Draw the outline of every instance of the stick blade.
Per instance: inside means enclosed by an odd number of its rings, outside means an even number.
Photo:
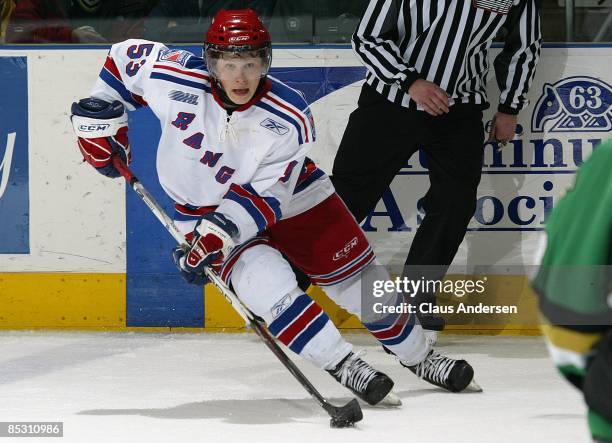
[[[342,428],[353,427],[356,422],[362,420],[363,414],[360,405],[356,399],[353,399],[345,405],[341,407],[335,407],[331,413],[330,426],[333,428]]]

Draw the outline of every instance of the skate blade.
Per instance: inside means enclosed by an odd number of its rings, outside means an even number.
[[[372,408],[383,409],[387,409],[398,408],[402,407],[403,404],[399,396],[392,391],[390,391],[380,402],[375,405],[370,405],[364,402],[365,405]]]
[[[470,383],[462,392],[474,392],[476,393],[483,392],[483,390],[481,386],[473,379],[472,380]]]

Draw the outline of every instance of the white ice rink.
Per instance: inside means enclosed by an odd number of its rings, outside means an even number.
[[[484,394],[453,394],[444,392],[418,379],[388,356],[366,335],[347,335],[349,340],[368,351],[365,359],[395,379],[397,392],[404,404],[401,409],[383,410],[363,406],[364,418],[354,429],[329,429],[329,418],[310,398],[254,334],[69,333],[53,332],[1,332],[0,337],[0,421],[64,421],[64,438],[36,440],[46,442],[283,442],[413,442],[417,443],[502,442],[589,442],[582,397],[559,377],[547,355],[541,338],[443,336],[439,350],[453,357],[462,356],[472,363]],[[323,394],[339,404],[349,400],[349,393],[329,376],[306,363],[298,360],[299,365]]]

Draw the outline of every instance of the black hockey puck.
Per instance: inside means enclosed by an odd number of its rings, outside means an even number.
[[[333,428],[343,428],[354,427],[355,423],[355,421],[343,419],[334,418],[330,418],[330,427]]]
[[[335,428],[343,428],[352,427],[364,417],[359,404],[355,398],[342,407],[334,407],[331,414],[330,427]]]

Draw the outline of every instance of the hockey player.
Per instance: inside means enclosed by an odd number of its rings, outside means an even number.
[[[296,353],[318,366],[371,405],[380,402],[394,386],[392,380],[366,363],[353,350],[319,306],[297,287],[295,276],[281,252],[310,276],[313,282],[325,288],[328,295],[347,310],[361,316],[366,327],[404,365],[425,380],[451,391],[463,391],[473,378],[473,369],[467,362],[444,357],[428,347],[415,315],[390,315],[381,319],[361,310],[361,277],[373,280],[389,279],[385,270],[376,264],[374,253],[359,226],[334,191],[331,181],[306,155],[315,138],[314,121],[303,95],[268,75],[272,57],[270,35],[252,10],[221,10],[207,32],[203,58],[150,41],[132,40],[113,45],[90,97],[72,105],[72,121],[82,155],[103,175],[118,177],[110,159],[113,153],[130,162],[131,155],[127,137],[127,118],[124,111],[147,105],[160,120],[162,131],[157,153],[157,170],[162,188],[176,203],[175,221],[190,243],[189,251],[174,250],[174,261],[188,283],[205,284],[204,267],[212,266],[252,311],[265,320],[271,333]],[[388,295],[387,304],[399,303],[396,293]]]
[[[542,327],[550,353],[558,368],[568,381],[583,392],[588,409],[588,423],[594,441],[612,443],[612,177],[610,173],[612,165],[612,140],[598,147],[579,170],[574,187],[556,206],[547,222],[543,245],[543,255],[538,273],[532,285],[540,297],[540,309],[547,322]]]

